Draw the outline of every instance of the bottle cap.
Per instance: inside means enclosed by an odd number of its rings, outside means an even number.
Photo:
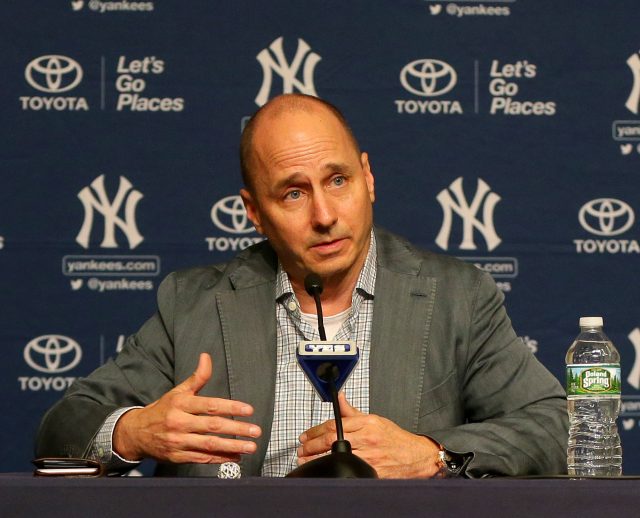
[[[579,321],[579,326],[582,327],[602,327],[603,325],[603,318],[598,316],[599,317],[581,317]]]

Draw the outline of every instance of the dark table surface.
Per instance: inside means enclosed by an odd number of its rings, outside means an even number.
[[[237,480],[223,480],[203,478],[36,478],[28,474],[0,474],[0,516],[102,517],[255,516],[385,516],[391,518],[408,516],[450,517],[454,516],[495,517],[640,517],[640,480],[633,478],[605,480],[536,479],[512,479],[502,478],[475,480],[457,479],[433,480],[355,480],[246,478]]]

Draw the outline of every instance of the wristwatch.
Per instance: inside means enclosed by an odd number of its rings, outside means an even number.
[[[435,477],[444,478],[457,477],[464,474],[464,471],[472,456],[467,456],[449,451],[440,444],[439,448],[437,465],[438,467],[438,472]]]

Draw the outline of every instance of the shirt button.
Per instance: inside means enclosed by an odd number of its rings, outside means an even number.
[[[295,302],[294,301],[290,301],[288,305],[288,309],[293,312],[294,311],[297,309],[297,306]]]

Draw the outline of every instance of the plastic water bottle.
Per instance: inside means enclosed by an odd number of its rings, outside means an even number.
[[[599,317],[581,317],[579,323],[581,331],[566,354],[567,372],[567,399],[570,424],[567,456],[569,475],[580,477],[605,476],[619,476],[622,472],[622,453],[616,421],[620,408],[621,381],[620,356],[612,342],[603,332],[603,319]]]

